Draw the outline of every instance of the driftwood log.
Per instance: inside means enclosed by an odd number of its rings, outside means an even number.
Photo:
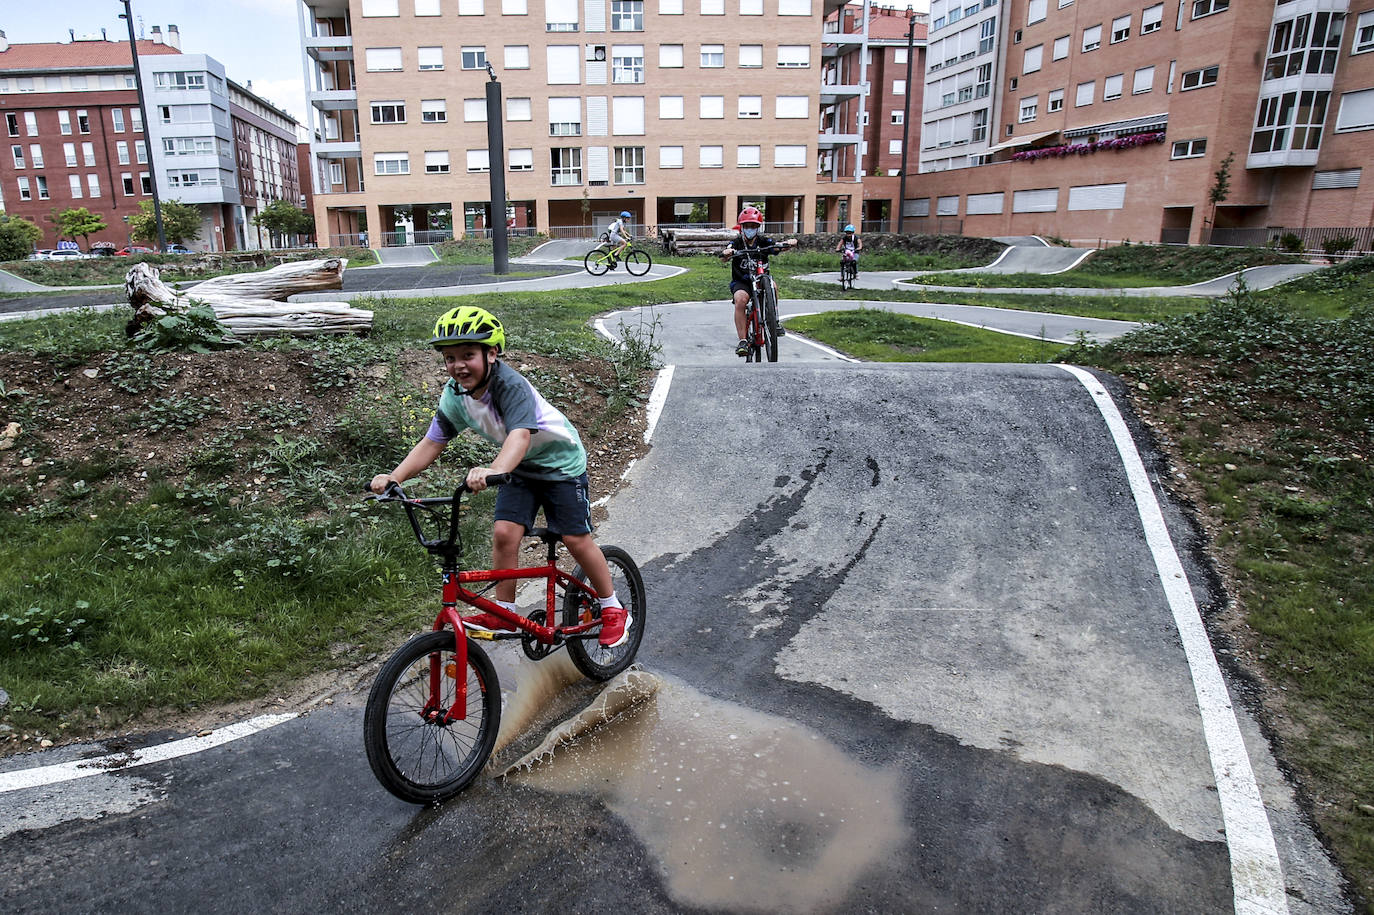
[[[289,334],[299,336],[330,334],[366,333],[371,328],[373,312],[352,307],[348,302],[313,302],[293,304],[284,301],[292,294],[342,288],[344,260],[331,258],[284,264],[262,272],[223,276],[204,281],[182,292],[161,281],[158,269],[140,261],[126,275],[125,290],[135,314],[130,324],[131,332],[168,314],[182,312],[199,303],[211,307],[220,321],[236,336]]]
[[[716,254],[737,235],[736,231],[729,229],[705,229],[665,228],[660,230],[665,250],[671,254]]]

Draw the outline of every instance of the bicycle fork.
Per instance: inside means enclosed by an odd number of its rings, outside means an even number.
[[[467,641],[463,624],[457,612],[458,576],[455,571],[446,569],[443,573],[442,598],[442,609],[433,629],[437,631],[447,625],[452,626],[455,636],[454,656],[445,663],[440,652],[430,654],[429,696],[420,714],[426,722],[443,727],[453,722],[466,719],[467,701]],[[455,699],[451,707],[445,710],[442,704],[442,682],[445,675],[454,681]]]

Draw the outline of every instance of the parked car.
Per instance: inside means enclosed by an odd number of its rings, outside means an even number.
[[[171,244],[166,247],[166,253],[173,254],[190,254],[194,252],[184,245],[178,244]]]
[[[47,259],[52,260],[67,260],[86,259],[90,256],[76,249],[60,249],[51,252]]]
[[[49,259],[54,252],[54,249],[38,249],[27,258],[30,260],[44,260]]]
[[[152,249],[148,247],[130,245],[115,251],[115,256],[128,256],[136,254],[151,253]]]

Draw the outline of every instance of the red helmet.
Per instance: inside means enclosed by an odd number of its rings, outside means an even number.
[[[737,222],[742,225],[746,223],[762,224],[764,220],[761,211],[753,206],[746,206],[741,211],[738,217]]]

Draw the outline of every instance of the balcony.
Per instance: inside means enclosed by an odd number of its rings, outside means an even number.
[[[857,133],[840,133],[832,131],[828,131],[818,134],[818,145],[820,149],[831,149],[841,146],[850,146],[859,144],[863,138]]]
[[[315,141],[310,144],[311,153],[316,156],[326,158],[361,158],[361,141],[350,141],[330,140],[328,141]]]
[[[307,93],[307,102],[318,109],[325,111],[356,110],[358,106],[356,90],[315,90]]]
[[[353,60],[353,36],[320,36],[305,39],[305,51],[310,58],[318,62],[329,62]]]

